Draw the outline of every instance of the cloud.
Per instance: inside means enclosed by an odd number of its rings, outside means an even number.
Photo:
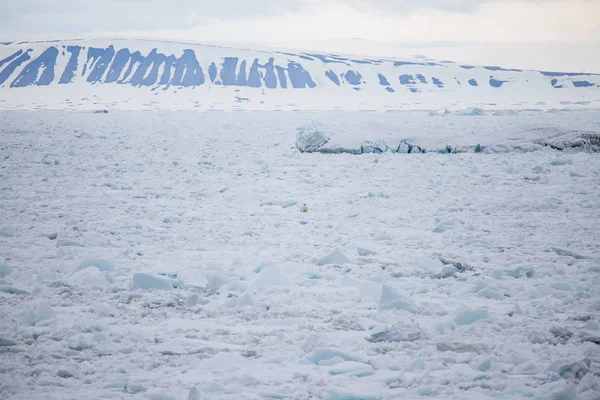
[[[260,0],[251,1],[239,0],[202,1],[198,0],[100,0],[85,2],[70,0],[0,0],[6,4],[0,17],[0,34],[32,34],[65,33],[82,35],[98,33],[184,39],[199,41],[246,41],[270,44],[295,43],[328,39],[359,38],[378,41],[420,42],[578,42],[598,40],[600,36],[600,0],[406,0],[280,0],[276,1]]]
[[[200,17],[190,29],[166,29],[152,33],[157,36],[195,38],[199,40],[219,40],[234,41],[241,38],[250,41],[272,43],[312,41],[326,39],[353,38],[382,41],[424,42],[439,41],[464,42],[569,42],[598,40],[600,36],[600,1],[564,0],[538,2],[530,1],[496,1],[479,4],[472,12],[435,8],[435,3],[408,12],[400,11],[395,7],[363,1],[308,2],[300,9],[273,16],[257,16],[252,18]],[[456,2],[454,7],[465,6],[474,2]]]

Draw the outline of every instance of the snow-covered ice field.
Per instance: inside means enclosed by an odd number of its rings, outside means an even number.
[[[306,154],[295,149],[296,128],[316,119],[337,132],[339,140],[347,126],[378,138],[429,135],[438,144],[473,135],[495,141],[502,132],[573,129],[600,133],[598,111],[523,113],[494,116],[430,116],[426,113],[190,112],[116,112],[111,114],[0,111],[0,399],[330,399],[596,399],[600,398],[600,161],[598,153],[555,150],[539,146],[530,152],[443,154]],[[309,212],[299,212],[305,202]]]

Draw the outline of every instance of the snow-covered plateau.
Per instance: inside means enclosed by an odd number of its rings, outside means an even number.
[[[133,110],[401,110],[461,109],[471,107],[487,109],[600,109],[600,71],[563,71],[525,70],[493,65],[470,65],[420,56],[399,58],[371,57],[320,52],[231,47],[151,40],[111,38],[40,41],[20,41],[0,42],[0,109],[52,109],[91,110],[103,108]]]
[[[151,400],[246,399],[536,399],[599,400],[600,394],[600,158],[591,146],[600,129],[598,111],[493,111],[488,108],[461,112],[130,112],[0,111],[0,399],[147,399]],[[50,89],[35,86],[0,89],[4,106],[21,91]],[[427,151],[408,155],[409,144]]]

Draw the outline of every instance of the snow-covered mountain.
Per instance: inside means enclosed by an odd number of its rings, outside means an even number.
[[[120,109],[226,109],[351,110],[427,109],[475,107],[514,109],[535,108],[600,108],[600,74],[509,69],[496,66],[461,65],[450,61],[437,61],[425,58],[395,59],[267,50],[252,50],[195,44],[144,40],[94,39],[84,40],[22,42],[0,43],[0,109],[22,108],[83,109],[113,108]]]

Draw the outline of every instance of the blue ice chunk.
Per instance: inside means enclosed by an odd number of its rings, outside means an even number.
[[[84,269],[90,267],[96,267],[98,270],[108,272],[112,272],[115,268],[115,266],[111,263],[105,260],[101,259],[86,259],[79,264],[79,269]]]
[[[326,398],[329,400],[382,400],[382,395],[372,388],[364,387],[356,388],[358,387],[338,387],[336,388],[332,388],[328,390],[328,394]]]
[[[158,276],[152,275],[145,273],[134,273],[132,278],[132,282],[131,284],[132,288],[151,290],[153,289],[166,290],[173,288],[172,283]]]
[[[340,82],[339,79],[335,73],[331,70],[330,70],[325,73],[328,78],[334,83],[338,86],[340,86]]]
[[[382,284],[381,296],[379,300],[379,310],[389,310],[391,309],[407,311],[414,314],[417,311],[415,306],[411,300],[401,294],[395,289],[387,284]]]
[[[550,285],[551,288],[556,290],[563,291],[572,291],[573,289],[571,285],[567,282],[555,282]]]
[[[341,375],[357,377],[358,378],[374,374],[374,370],[372,366],[368,364],[352,361],[348,361],[339,363],[329,368],[330,375]]]
[[[502,300],[507,297],[498,291],[490,288],[484,288],[482,289],[477,291],[477,296],[489,299]]]
[[[475,79],[471,79],[467,82],[472,86],[478,86],[478,83]]]
[[[419,92],[419,89],[415,88],[409,88],[409,89],[412,93],[416,93]]]
[[[379,81],[380,85],[385,86],[390,86],[390,84],[386,77],[384,75],[380,74],[378,74]]]
[[[357,362],[368,363],[368,359],[361,355],[356,354],[356,355],[346,352],[336,348],[330,347],[323,347],[321,348],[316,348],[302,358],[303,361],[312,363],[318,365],[321,361],[329,360],[335,358],[340,358],[346,361],[353,361]]]
[[[391,92],[389,93],[394,93],[395,91],[394,89],[390,87],[386,87],[386,89],[385,87],[386,91]]]
[[[554,247],[550,248],[558,255],[562,256],[571,257],[580,260],[588,259],[592,259],[592,257],[590,256],[584,255],[568,249],[556,247]],[[563,165],[565,164],[558,162],[554,161],[550,164],[555,165]],[[569,161],[571,160],[566,160]]]
[[[445,87],[444,86],[443,82],[437,78],[436,77],[432,77],[432,80],[435,85],[441,88]]]
[[[111,45],[105,49],[99,48],[94,48],[90,47],[88,50],[88,57],[86,65],[91,61],[90,65],[94,67],[93,68],[88,76],[87,81],[91,83],[101,82],[103,76],[106,70],[110,64],[115,54],[114,47]]]
[[[81,50],[81,46],[67,46],[66,49],[70,54],[70,57],[68,62],[59,81],[59,84],[64,84],[71,83],[77,69],[78,65],[78,60]]]
[[[1,263],[0,264],[0,278],[3,278],[11,274],[12,272],[12,268],[5,264]]]
[[[317,86],[313,81],[309,73],[305,70],[304,70],[300,64],[293,62],[288,62],[288,70],[289,78],[291,82],[293,88],[313,88]]]
[[[347,81],[352,85],[360,85],[361,83],[362,76],[357,72],[350,70],[346,72],[344,76]]]
[[[54,69],[56,64],[56,60],[60,50],[53,46],[48,48],[37,58],[28,64],[11,84],[11,87],[24,87],[32,85],[45,86],[49,85],[54,79]],[[40,68],[44,69],[38,80]]]
[[[32,50],[30,49],[23,53],[18,57],[8,64],[4,70],[0,72],[0,85],[4,83],[14,72],[21,64],[29,60],[30,56],[29,54]]]
[[[517,279],[523,277],[532,278],[535,274],[535,270],[533,267],[529,266],[527,267],[522,266],[512,269],[508,269],[500,271],[505,275],[510,276]]]
[[[414,84],[416,83],[413,76],[408,74],[404,74],[399,77],[399,79],[401,84],[403,85]]]
[[[490,316],[487,310],[469,310],[471,311],[466,311],[459,314],[455,319],[455,323],[458,325],[469,325],[479,320],[486,319]]]
[[[338,248],[326,256],[320,259],[316,263],[317,265],[322,266],[332,264],[343,265],[351,262],[346,255]]]

